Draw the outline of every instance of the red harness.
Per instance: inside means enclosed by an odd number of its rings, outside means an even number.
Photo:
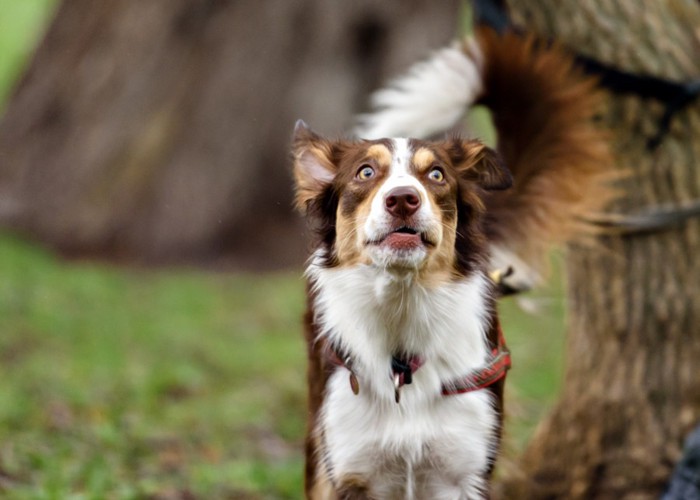
[[[492,357],[485,366],[478,370],[473,371],[464,377],[453,382],[442,385],[442,395],[447,396],[461,394],[487,388],[503,378],[511,367],[511,359],[510,352],[506,346],[504,336],[500,324],[497,319],[496,326],[498,330],[498,341],[496,347],[492,349]]]
[[[492,350],[492,356],[486,365],[479,369],[471,372],[459,379],[442,384],[441,395],[446,396],[462,394],[487,388],[503,378],[511,367],[511,358],[510,353],[506,346],[505,341],[500,323],[496,320],[496,327],[498,331],[498,338],[497,345]],[[419,357],[415,356],[404,358],[393,356],[391,361],[393,379],[395,388],[395,399],[398,404],[400,400],[400,390],[403,385],[411,384],[413,375],[425,362]],[[341,354],[337,349],[330,347],[327,351],[329,360],[335,365],[348,369],[350,373],[349,379],[351,388],[354,394],[359,394],[359,382],[352,368],[352,360],[350,356]]]

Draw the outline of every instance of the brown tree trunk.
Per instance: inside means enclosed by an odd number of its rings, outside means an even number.
[[[547,419],[541,425],[521,460],[522,475],[505,481],[506,498],[624,499],[658,498],[679,456],[684,437],[700,420],[700,222],[697,218],[652,233],[633,233],[602,238],[598,249],[573,248],[568,252],[569,326],[565,381],[560,399]],[[700,77],[700,3],[688,0],[622,0],[618,1],[522,0],[511,2],[513,21],[531,31],[560,41],[579,52],[628,71],[682,81]],[[618,169],[630,171],[621,184],[623,195],[612,210],[631,215],[659,205],[681,206],[700,199],[700,99],[673,118],[671,129],[659,147],[649,151],[646,141],[656,134],[663,108],[656,102],[631,95],[611,95],[603,123],[609,126]]]
[[[301,262],[305,245],[298,220],[291,212],[291,177],[288,172],[288,142],[295,119],[302,118],[324,133],[342,132],[379,81],[449,40],[455,33],[458,1],[399,0],[346,2],[319,0],[65,0],[0,123],[0,224],[20,230],[69,253],[96,253],[148,260],[227,256],[239,263],[270,266]]]

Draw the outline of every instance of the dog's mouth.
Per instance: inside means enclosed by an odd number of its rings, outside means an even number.
[[[403,225],[389,232],[381,238],[371,243],[391,248],[397,250],[409,250],[425,246],[434,246],[427,236],[425,232],[422,232],[416,228],[407,225]]]
[[[420,233],[416,229],[406,226],[402,226],[392,232],[396,234],[419,235]]]

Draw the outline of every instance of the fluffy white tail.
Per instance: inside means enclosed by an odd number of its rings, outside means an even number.
[[[406,74],[390,83],[388,87],[373,94],[371,101],[373,113],[359,116],[359,123],[354,132],[359,138],[374,139],[385,137],[405,137],[426,138],[449,129],[455,125],[469,107],[479,96],[483,89],[481,72],[482,60],[478,46],[471,40],[461,46],[457,43],[437,51],[427,60],[414,65]]]

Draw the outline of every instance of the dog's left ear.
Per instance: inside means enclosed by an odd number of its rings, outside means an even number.
[[[321,196],[326,189],[331,185],[338,170],[332,160],[333,152],[333,143],[313,132],[302,120],[298,120],[295,125],[292,150],[294,161],[293,169],[296,187],[296,197],[295,202],[297,209],[305,214],[311,202]]]
[[[453,163],[463,178],[475,182],[486,190],[504,190],[510,188],[513,183],[512,175],[497,152],[476,140],[464,140],[454,139],[448,148],[448,152]]]

